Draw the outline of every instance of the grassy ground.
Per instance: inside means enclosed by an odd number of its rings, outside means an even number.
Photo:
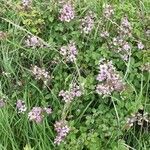
[[[0,108],[0,150],[52,150],[56,149],[65,150],[136,150],[150,150],[150,120],[149,116],[150,110],[150,90],[149,86],[150,74],[146,69],[142,72],[141,67],[150,61],[149,42],[149,36],[145,33],[150,30],[149,23],[149,14],[150,2],[147,0],[113,0],[109,1],[97,0],[77,0],[73,1],[76,13],[74,19],[68,23],[60,21],[58,18],[61,5],[54,0],[33,0],[29,9],[25,10],[19,0],[0,0],[0,31],[2,31],[0,35],[0,98],[5,101],[4,107]],[[125,83],[124,91],[114,92],[110,96],[103,97],[94,91],[98,82],[96,79],[99,69],[98,61],[103,58],[111,60]],[[124,61],[119,54],[112,50],[112,39],[118,35],[118,29],[122,17],[127,16],[132,26],[132,36],[126,38],[131,47],[131,54],[128,60]],[[61,90],[67,90],[72,82],[75,82],[84,89],[81,97],[77,98],[69,104],[64,102],[58,95]],[[62,45],[66,45],[71,40],[75,41],[78,51],[77,59],[71,63],[66,62],[63,56],[59,54],[59,50]],[[70,131],[68,135],[60,145],[54,144],[54,140],[57,134],[53,127],[55,122],[62,119],[67,121]],[[40,124],[29,120],[28,114],[34,106],[47,107],[49,104],[52,109],[52,114],[44,116],[43,120]],[[80,20],[85,16],[87,11],[91,11],[95,14],[94,21],[94,29],[88,34],[81,33],[80,24]],[[31,65],[36,65],[47,70],[52,78],[49,83],[44,86],[43,81],[35,79],[31,71]],[[130,128],[126,121],[129,116],[138,112],[142,114],[148,113],[148,117],[144,120],[144,115],[140,126],[136,121]],[[42,44],[47,46],[42,47],[28,48],[25,44],[28,35],[33,36],[38,36]],[[114,9],[114,16],[106,19],[103,15],[104,4],[111,4]],[[16,103],[18,99],[23,99],[28,110],[22,114],[17,112]],[[106,30],[110,33],[109,37],[103,39],[99,34]],[[138,49],[137,44],[140,40],[144,45],[144,49]]]

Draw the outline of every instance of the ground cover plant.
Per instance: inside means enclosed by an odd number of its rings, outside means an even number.
[[[150,79],[150,47],[149,40],[150,36],[149,15],[150,2],[147,0],[112,0],[108,1],[104,0],[36,0],[0,0],[0,150],[87,150],[150,150],[150,89],[149,85]]]

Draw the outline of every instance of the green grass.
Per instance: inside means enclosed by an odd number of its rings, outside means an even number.
[[[20,0],[0,0],[0,31],[6,32],[7,37],[0,41],[0,99],[3,98],[6,100],[6,105],[0,109],[0,150],[33,150],[56,150],[54,149],[66,150],[125,150],[129,149],[134,150],[150,150],[150,139],[149,135],[150,129],[150,121],[147,128],[134,126],[125,131],[126,118],[135,113],[142,107],[144,111],[150,113],[150,89],[149,85],[150,77],[150,73],[145,71],[141,71],[140,68],[145,62],[150,62],[149,39],[144,33],[149,27],[149,14],[150,2],[147,0],[112,0],[108,2],[115,8],[114,18],[107,20],[102,17],[103,5],[109,1],[101,0],[77,0],[73,1],[75,5],[76,17],[71,23],[63,23],[58,20],[59,8],[58,3],[54,0],[33,0],[32,9],[27,12],[20,9]],[[97,83],[96,78],[98,71],[98,63],[100,59],[104,57],[112,61],[126,83],[126,87],[125,91],[118,93],[114,93],[109,97],[103,98],[94,92]],[[129,42],[132,46],[132,54],[128,62],[123,61],[118,55],[109,49],[110,40],[117,35],[117,27],[120,26],[120,20],[125,15],[127,15],[132,25],[133,38],[129,39]],[[75,81],[84,89],[84,93],[81,97],[76,99],[70,105],[64,104],[58,94],[60,90],[69,88],[69,84]],[[59,147],[54,144],[54,139],[56,135],[54,128],[54,122],[64,117],[68,122],[71,131]],[[59,53],[60,46],[67,44],[69,40],[74,40],[78,48],[78,53],[77,60],[73,63],[66,63],[63,58]],[[44,117],[44,120],[39,124],[28,120],[28,113],[32,107],[37,106],[43,107],[49,105],[53,108],[53,113],[49,116]],[[88,10],[92,10],[96,14],[95,21],[95,25],[93,30],[88,36],[81,33],[79,28],[80,20]],[[35,79],[31,73],[31,65],[37,65],[46,69],[53,78],[47,87],[43,87],[43,84]],[[24,45],[24,41],[28,35],[35,35],[39,37],[43,44],[48,46],[43,48],[28,48]],[[28,111],[24,114],[18,114],[16,109],[15,104],[18,99],[24,99]],[[110,33],[111,38],[106,41],[101,39],[100,33],[103,29],[107,29]],[[136,45],[137,41],[142,41],[145,47],[144,50],[138,50]],[[51,64],[56,58],[57,64]],[[39,23],[35,22],[39,19]],[[28,25],[27,21],[31,22]]]

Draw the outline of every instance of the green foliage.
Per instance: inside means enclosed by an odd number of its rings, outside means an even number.
[[[114,0],[110,1],[115,10],[114,17],[107,20],[102,14],[105,1],[97,0],[92,0],[81,1],[77,0],[73,1],[76,12],[75,18],[70,22],[62,22],[58,19],[59,15],[60,4],[54,0],[50,1],[34,0],[31,9],[22,9],[21,2],[0,0],[0,31],[7,32],[7,36],[1,40],[2,33],[0,32],[0,99],[5,97],[6,105],[4,108],[0,108],[0,150],[52,150],[56,149],[61,150],[125,150],[133,149],[140,150],[149,150],[150,141],[149,132],[149,127],[145,128],[140,128],[137,126],[126,128],[127,124],[126,121],[128,117],[135,113],[140,109],[150,113],[150,95],[149,97],[150,89],[149,83],[150,79],[150,73],[147,71],[142,71],[141,66],[150,61],[149,40],[145,33],[148,28],[149,11],[148,0],[138,1],[122,1]],[[98,95],[95,91],[97,82],[96,79],[98,73],[99,59],[105,58],[112,61],[118,72],[125,82],[125,90],[121,92],[115,92],[110,96],[105,97]],[[120,55],[112,48],[112,39],[118,35],[118,28],[122,17],[127,16],[132,26],[132,31],[133,37],[128,37],[128,41],[131,46],[132,54],[128,62],[121,59]],[[74,81],[83,87],[83,94],[80,98],[76,98],[69,106],[66,106],[58,95],[61,90],[68,89],[70,84]],[[45,117],[42,123],[38,124],[29,121],[27,113],[33,106],[46,106],[51,105],[53,112],[51,115]],[[54,128],[55,121],[60,120],[64,114],[71,130],[59,147],[54,144],[54,139],[56,135]],[[75,63],[67,63],[62,55],[59,54],[59,50],[62,45],[66,45],[70,40],[75,41],[78,51],[77,59]],[[94,28],[88,35],[81,33],[80,28],[81,20],[89,9],[96,13]],[[42,81],[38,81],[31,75],[31,65],[36,65],[44,68],[48,71],[52,79],[45,88]],[[36,35],[44,42],[45,46],[33,48],[25,46],[25,40],[28,35]],[[27,111],[25,114],[18,114],[15,105],[17,99],[23,99],[28,107]],[[109,31],[110,37],[106,38],[100,37],[100,33],[105,30]],[[137,41],[142,41],[144,48],[142,51],[137,48]]]

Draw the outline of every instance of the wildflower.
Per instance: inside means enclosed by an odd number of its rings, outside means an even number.
[[[41,42],[37,36],[28,36],[26,40],[25,41],[25,45],[28,47],[36,48],[37,47],[43,47],[42,43]]]
[[[150,62],[145,63],[143,66],[142,64],[141,70],[144,71],[149,71],[150,73]]]
[[[54,143],[58,145],[64,140],[68,133],[69,133],[70,129],[66,123],[67,122],[62,120],[60,121],[56,121],[55,125],[54,123],[55,130],[57,133],[57,135],[54,141]]]
[[[147,112],[139,113],[141,112],[137,112],[133,114],[130,114],[132,115],[128,117],[126,123],[127,126],[130,127],[131,127],[136,123],[141,126],[143,126],[144,122],[148,123],[146,124],[150,123],[150,118],[148,113]]]
[[[18,113],[24,113],[27,109],[26,105],[25,107],[25,102],[21,100],[17,100],[16,105],[16,107],[18,111]]]
[[[32,109],[28,114],[29,120],[34,121],[37,123],[38,123],[42,122],[43,118],[43,109],[40,107],[33,107]]]
[[[103,32],[99,35],[103,38],[105,38],[109,37],[109,35],[108,31],[105,31]]]
[[[52,113],[52,109],[49,107],[45,107],[44,110],[48,115]]]
[[[48,72],[43,68],[40,68],[35,65],[36,66],[33,66],[31,71],[32,73],[35,77],[35,79],[40,80],[41,80],[45,83],[43,84],[47,84],[47,83],[51,77],[50,76]]]
[[[123,37],[119,36],[118,36],[114,38],[113,39],[113,43],[111,44],[115,47],[113,48],[117,50],[115,51],[120,54],[121,58],[125,60],[126,62],[128,60],[130,53],[130,51],[131,47],[127,41],[125,41]]]
[[[0,99],[0,108],[4,107],[5,105],[5,101],[2,99]]]
[[[60,49],[60,54],[64,56],[65,57],[67,61],[69,61],[74,62],[72,61],[76,60],[77,53],[77,49],[74,42],[70,42],[68,45],[64,46],[63,45]]]
[[[31,4],[32,0],[22,0],[22,6],[25,8],[29,8],[29,7]]]
[[[76,97],[80,97],[82,94],[82,92],[79,86],[75,83],[71,85],[69,86],[71,86],[70,90],[65,90],[67,91],[62,90],[59,92],[59,96],[61,96],[63,101],[67,102],[66,103],[70,102]]]
[[[92,31],[92,30],[94,27],[94,16],[93,18],[94,14],[91,12],[89,12],[81,21],[81,29],[83,33],[87,34]]]
[[[112,63],[112,61],[106,61],[104,60],[100,62],[99,71],[99,73],[96,79],[100,82],[97,86],[96,88],[96,92],[101,95],[109,95],[114,91],[121,91],[123,88],[124,84],[120,76],[117,72],[115,68]]]
[[[142,50],[144,47],[143,43],[142,42],[138,42],[138,49]]]
[[[131,28],[132,30],[131,26],[130,22],[129,22],[127,17],[123,17],[121,20],[120,31],[121,36],[126,36],[126,35],[130,37],[131,35]]]
[[[58,18],[62,21],[69,22],[73,19],[74,19],[75,15],[75,12],[73,7],[70,3],[67,3],[63,4],[62,10],[61,8],[59,14],[60,12],[60,17]]]
[[[106,4],[103,11],[103,15],[108,19],[110,19],[114,13],[114,10],[112,6],[107,4]]]

